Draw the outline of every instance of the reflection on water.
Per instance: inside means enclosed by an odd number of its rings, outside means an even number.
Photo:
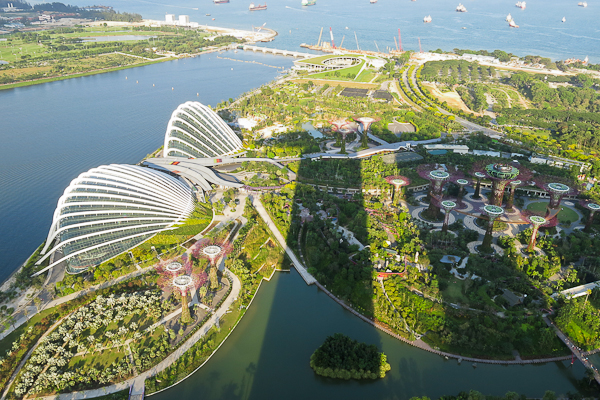
[[[296,272],[276,273],[270,282],[264,282],[254,302],[236,329],[205,366],[185,381],[171,389],[153,396],[153,400],[230,399],[396,399],[403,400],[424,395],[434,398],[447,394],[456,394],[461,391],[475,389],[487,394],[500,395],[513,391],[540,398],[546,390],[553,390],[558,394],[576,390],[574,380],[583,378],[584,368],[579,362],[569,367],[570,361],[540,365],[520,366],[500,366],[479,364],[474,369],[469,362],[458,365],[456,360],[446,360],[403,343],[372,327],[346,311],[315,287],[306,285]],[[387,354],[392,369],[385,378],[374,382],[336,381],[315,375],[309,365],[310,356],[326,337],[338,331],[358,340],[376,344]]]

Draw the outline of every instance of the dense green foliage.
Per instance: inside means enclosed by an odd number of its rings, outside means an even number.
[[[324,342],[312,355],[310,359],[310,367],[319,375],[332,378],[347,379],[375,379],[385,377],[385,373],[391,369],[390,365],[385,354],[379,352],[376,346],[358,342],[340,333],[337,333],[326,338]]]

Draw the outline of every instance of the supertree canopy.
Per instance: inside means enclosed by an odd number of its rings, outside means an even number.
[[[511,182],[516,180],[527,181],[531,176],[531,171],[515,163],[496,163],[488,161],[477,162],[474,168],[474,173],[478,172],[483,174],[487,177],[492,180],[492,196],[489,203],[501,207],[506,186]]]
[[[510,189],[509,196],[506,205],[506,210],[509,211],[513,211],[514,197],[515,191],[517,187],[523,183],[521,180],[515,180],[510,182],[509,181]]]
[[[386,176],[385,180],[390,184],[394,186],[394,193],[392,199],[392,204],[396,204],[398,200],[402,197],[402,187],[406,186],[410,184],[410,179],[406,177],[398,175]]]
[[[475,172],[474,175],[476,179],[476,185],[475,192],[473,196],[473,199],[480,199],[480,193],[481,179],[485,178],[486,176],[484,173],[480,172]]]
[[[530,238],[527,250],[529,252],[533,252],[535,247],[537,237],[537,233],[539,229],[540,226],[545,224],[548,222],[546,218],[539,216],[533,215],[528,217],[529,222],[531,223],[533,227],[532,232],[531,238]]]

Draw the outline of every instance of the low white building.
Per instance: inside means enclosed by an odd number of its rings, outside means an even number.
[[[559,168],[565,169],[569,169],[574,166],[578,168],[580,173],[589,170],[592,166],[588,163],[559,157],[549,156],[533,155],[529,157],[529,162],[536,164],[545,164]]]
[[[440,144],[432,144],[428,145],[423,145],[423,147],[427,150],[444,150],[451,151],[454,153],[463,154],[467,154],[469,150],[469,147],[465,145],[460,145]]]

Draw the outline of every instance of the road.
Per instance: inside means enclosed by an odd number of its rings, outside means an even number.
[[[308,285],[315,284],[316,280],[306,269],[293,252],[291,248],[289,248],[286,241],[278,229],[273,222],[270,216],[257,196],[252,196],[252,203],[273,234],[292,261],[296,269]]]

